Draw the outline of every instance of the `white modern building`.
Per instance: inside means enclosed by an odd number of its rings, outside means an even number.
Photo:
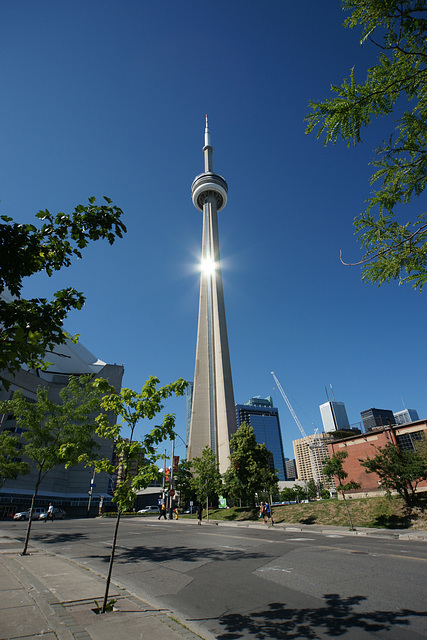
[[[350,427],[345,406],[343,402],[329,401],[319,406],[323,425],[325,432],[330,432]]]
[[[419,420],[419,417],[417,411],[413,409],[405,409],[398,412],[393,413],[395,420],[395,424],[400,425],[415,422]]]

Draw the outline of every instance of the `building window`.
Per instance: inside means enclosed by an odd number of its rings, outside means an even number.
[[[396,436],[396,440],[399,447],[403,450],[407,450],[414,451],[415,449],[415,443],[421,440],[424,435],[424,431],[417,431],[419,432],[408,433]]]

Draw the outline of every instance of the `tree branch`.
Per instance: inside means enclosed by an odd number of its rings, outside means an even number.
[[[369,263],[379,257],[388,253],[397,248],[403,244],[410,241],[419,234],[427,228],[427,223],[415,231],[412,235],[393,245],[385,249],[379,251],[373,255],[367,258],[355,263],[347,263],[343,261],[342,256],[342,250],[340,250],[340,259],[341,263],[345,266],[357,266]]]

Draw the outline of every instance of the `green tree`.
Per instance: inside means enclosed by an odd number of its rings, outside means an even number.
[[[63,329],[63,323],[70,310],[81,308],[85,301],[84,295],[73,288],[62,289],[54,294],[54,299],[49,302],[46,298],[22,299],[21,294],[24,278],[43,271],[50,277],[54,272],[70,265],[73,257],[81,258],[83,249],[92,241],[106,239],[111,244],[127,230],[121,221],[122,209],[112,205],[110,198],[105,198],[105,205],[98,205],[92,196],[87,206],[78,205],[71,214],[60,213],[53,217],[48,210],[38,212],[36,216],[42,223],[40,229],[32,224],[19,224],[7,216],[0,216],[0,310],[2,339],[0,343],[0,369],[14,374],[24,362],[33,368],[46,366],[45,360],[56,345],[65,343],[67,336]],[[1,296],[7,290],[15,297],[10,301]],[[4,386],[9,387],[9,380],[2,379]]]
[[[317,497],[318,490],[315,482],[314,479],[310,479],[307,484],[307,497],[309,500]]]
[[[293,488],[294,493],[297,500],[299,502],[302,500],[306,499],[306,492],[305,488],[300,485],[295,484]]]
[[[201,457],[196,457],[192,459],[193,476],[192,487],[198,502],[202,504],[212,502],[217,502],[218,498],[222,491],[222,478],[218,468],[218,463],[215,454],[208,445],[203,449]]]
[[[427,480],[427,459],[421,455],[416,451],[403,450],[393,443],[388,443],[386,446],[378,449],[372,458],[368,457],[364,460],[360,460],[361,464],[365,469],[367,473],[375,473],[379,476],[382,487],[389,493],[394,490],[402,497],[407,505],[411,506],[414,500],[418,483],[423,480]]]
[[[8,431],[4,431],[0,433],[0,488],[2,487],[7,479],[13,479],[20,474],[28,474],[30,470],[27,462],[21,460],[22,453],[20,449],[18,437],[14,436]]]
[[[346,491],[348,491],[360,488],[361,485],[352,480],[348,481],[344,485],[343,481],[348,478],[348,473],[344,470],[343,465],[344,460],[348,457],[348,452],[344,451],[334,453],[332,457],[323,460],[323,472],[329,480],[334,481],[338,480],[338,484],[336,483],[336,490],[341,493],[345,504],[351,530],[354,530],[345,494]]]
[[[317,138],[323,137],[325,146],[329,143],[335,144],[340,137],[348,145],[361,143],[361,128],[370,126],[374,118],[395,113],[398,118],[392,123],[389,137],[376,149],[372,164],[374,168],[369,184],[374,185],[365,210],[355,220],[354,225],[364,253],[363,259],[355,264],[362,265],[362,280],[380,284],[395,279],[404,282],[412,282],[414,288],[421,290],[427,280],[427,213],[422,212],[413,220],[397,220],[396,213],[400,204],[406,204],[424,191],[427,180],[427,0],[342,0],[343,8],[352,12],[343,24],[351,29],[362,24],[361,45],[373,45],[378,52],[376,64],[368,69],[365,81],[360,84],[356,81],[354,69],[350,70],[350,77],[339,86],[331,85],[332,97],[322,102],[310,101],[311,112],[306,118],[308,123],[306,134],[317,128]]]
[[[32,523],[31,515],[40,486],[47,474],[57,465],[61,464],[67,467],[77,464],[82,454],[94,450],[97,444],[94,438],[95,421],[91,416],[100,410],[100,395],[90,382],[90,375],[79,377],[70,377],[69,384],[59,392],[61,402],[57,403],[49,399],[47,388],[38,386],[36,402],[27,400],[20,389],[15,392],[11,400],[0,402],[0,413],[13,413],[18,426],[24,430],[22,454],[34,464],[37,472],[36,481],[31,503],[30,516],[22,555],[26,555]]]
[[[89,466],[94,466],[97,472],[105,472],[110,475],[115,474],[120,478],[114,491],[113,500],[117,505],[117,514],[102,610],[104,614],[106,609],[121,513],[132,509],[137,491],[145,488],[155,479],[159,479],[160,474],[156,462],[163,456],[157,452],[157,446],[167,438],[174,439],[175,415],[169,414],[164,415],[161,426],[157,425],[140,439],[134,440],[134,434],[137,423],[142,419],[152,420],[163,408],[163,401],[173,395],[182,396],[188,384],[182,379],[157,389],[159,382],[158,378],[150,376],[139,393],[125,387],[118,393],[103,379],[94,380],[93,387],[104,394],[101,405],[104,411],[96,419],[96,432],[98,436],[114,442],[116,463],[106,458],[93,460],[88,454],[80,456],[80,461]],[[111,413],[122,419],[115,424],[111,424],[109,417]]]
[[[241,501],[254,507],[256,503],[256,494],[265,493],[269,496],[277,487],[278,478],[271,469],[270,464],[272,456],[264,444],[257,443],[253,429],[249,424],[242,423],[238,430],[233,434],[230,440],[230,465],[224,476],[224,483],[225,495],[230,498]]]
[[[294,489],[289,487],[287,487],[281,491],[280,495],[281,501],[285,502],[289,502],[297,500],[296,499],[296,494]]]
[[[175,482],[175,486],[180,496],[180,505],[184,507],[191,498],[193,494],[193,488],[192,484],[193,476],[191,469],[191,461],[187,460],[180,460],[177,470],[174,475]]]
[[[420,440],[416,441],[414,444],[415,451],[424,463],[427,465],[427,438],[425,434],[424,433],[420,439]]]

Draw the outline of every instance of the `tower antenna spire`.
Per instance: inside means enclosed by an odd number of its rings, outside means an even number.
[[[205,146],[211,146],[211,137],[208,122],[208,116],[206,113],[205,135]]]
[[[204,137],[204,145],[203,149],[205,162],[205,172],[213,172],[213,164],[212,160],[213,148],[211,144],[211,136],[208,123],[208,116],[206,113],[206,119]]]

